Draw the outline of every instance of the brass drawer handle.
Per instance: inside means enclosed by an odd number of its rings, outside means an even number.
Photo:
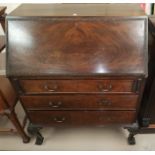
[[[98,86],[100,91],[107,92],[108,92],[112,90],[112,85],[110,84],[107,86],[100,85]]]
[[[64,117],[54,117],[53,120],[58,123],[62,123],[65,122],[66,118]]]
[[[56,103],[54,103],[50,101],[48,104],[49,106],[53,108],[57,108],[61,106],[62,104],[62,102],[60,101]]]
[[[45,90],[51,92],[55,92],[58,88],[58,86],[56,85],[52,86],[52,88],[49,88],[51,87],[46,84],[44,86],[44,88]]]
[[[110,100],[104,99],[100,101],[99,104],[100,105],[106,106],[110,106],[112,103]]]

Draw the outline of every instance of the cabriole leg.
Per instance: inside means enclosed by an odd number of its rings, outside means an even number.
[[[24,129],[21,125],[14,111],[10,112],[9,112],[6,114],[8,118],[12,121],[13,124],[16,128],[18,132],[21,136],[23,140],[23,143],[28,143],[30,141],[30,137],[28,137],[24,131]]]
[[[43,142],[44,138],[39,131],[39,130],[42,128],[38,126],[31,123],[30,123],[27,129],[28,133],[32,135],[36,136],[36,140],[35,144],[37,145],[41,145]]]
[[[125,129],[127,129],[129,131],[128,142],[129,145],[133,145],[136,144],[136,141],[134,136],[138,133],[139,129],[139,127],[138,123],[135,123],[129,126],[126,126]]]
[[[135,139],[134,134],[130,133],[128,137],[128,144],[132,145],[136,144],[136,143]]]

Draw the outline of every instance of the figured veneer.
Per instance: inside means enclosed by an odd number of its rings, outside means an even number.
[[[104,95],[96,95],[88,94],[90,95],[78,94],[64,94],[62,95],[41,95],[29,96],[31,95],[26,96],[22,96],[21,99],[22,103],[30,110],[42,110],[42,109],[46,110],[50,109],[51,110],[67,110],[65,109],[72,110],[80,109],[99,110],[136,110],[138,101],[138,95],[110,95],[102,94]]]
[[[102,79],[103,80],[77,80],[72,79],[68,80],[20,80],[19,82],[22,88],[25,93],[32,93],[30,94],[39,93],[56,93],[65,92],[69,93],[74,92],[78,93],[83,92],[101,92],[106,93],[110,92],[115,93],[131,93],[135,91],[134,89],[135,81],[131,79],[127,80],[109,80],[111,79],[106,80]]]
[[[42,144],[43,138],[39,132],[39,128],[47,125],[56,126],[74,126],[118,124],[122,126],[129,124],[135,128],[133,124],[137,122],[137,116],[147,74],[147,32],[148,19],[138,7],[137,5],[87,4],[68,4],[34,5],[22,5],[7,16],[7,63],[6,72],[17,92],[30,120],[28,132],[37,136],[36,144]],[[131,129],[130,140],[133,133]]]
[[[95,126],[99,125],[112,124],[122,124],[127,123],[125,124],[132,123],[133,123],[135,119],[135,111],[38,111],[40,112],[34,111],[30,111],[29,113],[31,121],[37,124],[47,125],[62,126],[91,126],[95,125]]]

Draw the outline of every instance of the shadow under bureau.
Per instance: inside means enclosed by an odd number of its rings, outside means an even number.
[[[62,4],[32,5],[26,4],[21,6],[7,16],[7,75],[18,93],[20,100],[24,107],[30,122],[28,129],[29,133],[37,135],[36,144],[42,144],[43,138],[39,131],[40,127],[47,125],[56,126],[97,126],[111,124],[118,124],[128,128],[130,132],[128,140],[130,144],[134,144],[134,128],[138,128],[137,116],[147,74],[147,18],[139,8],[140,7],[131,4],[125,5],[115,4]]]

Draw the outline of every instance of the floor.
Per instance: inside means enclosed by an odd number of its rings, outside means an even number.
[[[111,150],[155,150],[155,134],[150,134],[136,135],[136,145],[130,146],[132,145],[128,145],[127,141],[128,131],[120,127],[104,126],[103,127],[99,127],[79,128],[57,128],[47,127],[42,129],[41,132],[45,139],[43,144],[39,146],[40,145],[35,145],[35,139],[36,138],[32,137],[30,143],[26,144],[23,144],[22,140],[18,134],[4,134],[0,133],[0,150],[39,150],[68,151],[74,151],[81,150],[79,151],[84,151]],[[16,108],[16,112],[17,112],[21,122],[24,116],[24,113],[21,106],[20,107],[20,103],[18,103]],[[1,118],[0,121],[0,127],[5,126],[10,126],[11,128],[12,124],[5,118]]]
[[[89,150],[155,150],[155,134],[151,134],[135,135],[137,144],[132,146],[127,143],[128,132],[122,128],[118,127],[114,127],[107,126],[103,127],[99,127],[81,128],[68,128],[64,129],[46,128],[42,129],[41,132],[45,139],[43,144],[41,146],[35,145],[35,139],[36,138],[32,137],[30,143],[26,144],[23,144],[22,140],[18,134],[4,134],[0,133],[0,150],[51,150],[55,151],[60,150],[58,151],[67,150],[78,150],[82,151]],[[0,75],[5,73],[5,50],[4,50],[0,57]],[[12,127],[12,124],[5,118],[0,118],[0,127]],[[19,103],[18,102],[16,110],[21,121],[24,115],[24,113]],[[8,7],[7,11],[9,12],[18,6],[20,4],[15,4],[13,5],[11,4],[6,7]]]

